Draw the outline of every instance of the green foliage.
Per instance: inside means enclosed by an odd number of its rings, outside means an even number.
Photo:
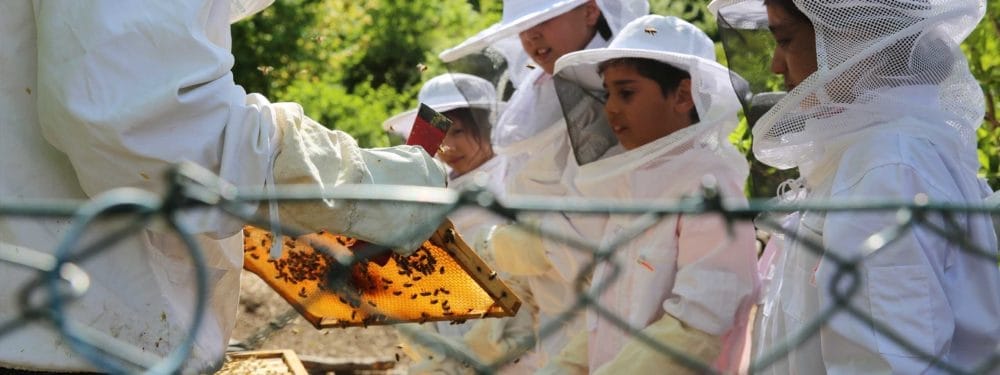
[[[393,143],[381,129],[381,121],[416,104],[416,94],[423,81],[446,71],[435,55],[499,20],[502,9],[502,0],[279,0],[260,14],[233,25],[233,48],[236,64],[233,70],[236,80],[250,92],[259,92],[274,101],[293,101],[302,104],[307,114],[326,126],[346,131],[356,137],[361,145],[368,147],[386,146]],[[983,167],[981,172],[995,190],[1000,188],[1000,42],[1000,1],[989,1],[986,17],[963,45],[973,72],[981,83],[987,100],[987,113],[978,135],[979,155]],[[720,38],[714,18],[707,10],[708,0],[650,0],[652,13],[678,16],[704,29],[715,41]],[[751,135],[744,122],[730,138],[749,156],[753,175],[747,191],[754,196],[773,195],[773,185],[790,175],[753,162],[750,150]],[[766,77],[765,65],[759,77],[749,74],[747,78],[757,86],[774,86],[778,82]],[[736,64],[752,65],[764,62],[737,61],[741,56],[729,56]],[[728,59],[718,47],[720,61]],[[416,67],[419,63],[427,66],[423,73]]]
[[[326,126],[350,133],[365,147],[389,146],[391,141],[381,128],[381,122],[394,114],[416,105],[416,95],[423,80],[446,71],[435,55],[498,20],[502,3],[498,0],[467,1],[463,0],[282,0],[255,16],[233,25],[234,54],[236,59],[234,78],[250,92],[259,92],[274,101],[292,101],[302,104],[308,115]],[[428,66],[425,71],[417,68],[418,64]]]
[[[980,83],[986,98],[986,112],[983,125],[978,132],[978,151],[981,168],[980,172],[988,181],[994,190],[1000,189],[1000,112],[1000,65],[1000,1],[989,1],[985,18],[970,35],[962,46],[969,60],[969,66]]]

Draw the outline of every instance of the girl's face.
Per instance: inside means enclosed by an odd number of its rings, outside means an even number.
[[[815,31],[810,23],[792,15],[782,6],[774,4],[767,4],[767,10],[769,27],[776,42],[771,64],[771,72],[783,76],[786,90],[790,91],[817,70],[817,60]]]
[[[603,72],[604,86],[608,95],[605,110],[609,122],[618,140],[626,150],[634,149],[668,135],[691,124],[690,112],[694,107],[690,89],[690,79],[684,79],[672,93],[664,96],[658,83],[639,74],[634,67],[627,65],[610,65]]]
[[[466,124],[460,118],[446,114],[453,122],[443,141],[437,156],[448,165],[456,176],[462,175],[482,165],[493,157],[492,148],[487,137],[476,137],[472,128],[473,124]]]
[[[601,13],[595,2],[592,0],[563,14],[535,26],[519,34],[523,49],[539,67],[549,74],[553,73],[555,63],[559,58],[568,53],[584,49],[596,33],[598,21]]]

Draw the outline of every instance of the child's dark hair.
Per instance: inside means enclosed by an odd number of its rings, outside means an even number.
[[[607,68],[614,66],[626,66],[634,68],[639,75],[654,81],[658,84],[664,97],[676,91],[682,80],[691,78],[689,73],[672,65],[655,60],[644,58],[618,58],[605,61],[599,64],[598,71],[601,76]],[[689,116],[692,124],[698,123],[700,119],[697,112],[697,108],[692,108]]]
[[[784,9],[789,15],[798,20],[806,23],[812,25],[811,20],[795,5],[793,0],[763,0],[764,5],[776,5]]]
[[[465,107],[467,108],[460,108],[444,112],[443,114],[449,117],[456,119],[464,125],[466,131],[470,132],[471,136],[477,141],[482,141],[491,142],[490,136],[492,124],[491,117],[491,111],[487,109]]]

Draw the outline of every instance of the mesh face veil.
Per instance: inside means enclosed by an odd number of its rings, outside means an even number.
[[[966,60],[959,47],[985,13],[985,0],[794,0],[795,5],[811,22],[815,30],[817,63],[817,71],[801,82],[760,119],[753,130],[755,156],[765,163],[783,169],[799,166],[821,159],[826,142],[908,116],[948,127],[963,146],[975,143],[974,137],[985,110],[982,91],[968,68]],[[722,23],[736,24],[741,21],[723,22],[734,7],[763,6],[761,0],[715,0],[710,6]],[[914,105],[914,96],[931,99],[928,104]]]
[[[503,46],[498,48],[507,54],[512,67],[517,58],[511,55],[516,54],[520,48],[520,43],[516,40],[519,33],[566,12],[587,2],[587,0],[505,0],[503,6],[503,16],[501,21],[484,30],[460,44],[441,53],[440,58],[445,62],[450,62],[472,53],[477,53],[481,50],[490,46],[497,47],[498,42]],[[596,4],[600,9],[613,34],[617,34],[628,22],[649,13],[649,5],[647,0],[596,0]]]
[[[542,130],[559,120],[561,113],[551,110],[557,105],[551,84],[539,84],[535,87],[528,86],[544,81],[547,77],[525,52],[518,36],[519,33],[585,4],[588,0],[505,0],[503,18],[500,22],[482,31],[455,47],[441,53],[440,57],[451,72],[465,72],[483,77],[494,76],[503,78],[494,81],[500,94],[509,93],[506,86],[522,88],[524,93],[512,97],[507,110],[499,120],[493,141],[495,149],[500,150],[536,135]],[[617,35],[624,25],[636,18],[649,13],[648,0],[595,0],[613,35]],[[608,43],[598,35],[591,42],[592,46],[603,47]],[[501,69],[500,74],[482,72]]]

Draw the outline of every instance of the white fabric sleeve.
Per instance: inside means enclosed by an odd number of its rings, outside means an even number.
[[[672,294],[663,304],[665,311],[690,326],[713,335],[722,335],[733,326],[741,305],[752,303],[758,283],[754,229],[751,223],[738,221],[727,223],[720,215],[682,215],[678,224],[678,245],[677,268]]]
[[[184,0],[167,2],[143,1],[35,2],[38,29],[39,61],[38,77],[39,118],[44,136],[52,145],[69,156],[84,191],[91,196],[115,187],[130,186],[162,193],[165,187],[161,176],[170,165],[185,160],[203,166],[240,188],[264,186],[279,148],[302,144],[283,142],[274,106],[259,95],[249,95],[233,81],[228,1]],[[300,121],[288,121],[283,124],[304,137],[316,137],[315,143],[339,148],[320,159],[305,161],[320,169],[313,176],[352,176],[353,180],[322,180],[327,186],[350,182],[414,184],[444,186],[444,174],[427,155],[405,149],[378,151],[361,150],[348,135],[323,129],[303,116]],[[242,224],[215,211],[206,211],[192,218],[194,227],[219,237],[237,232]],[[333,231],[369,226],[364,223],[341,228],[323,225]],[[373,222],[384,216],[386,210],[372,210]],[[331,204],[318,204],[316,211],[339,208]],[[414,217],[409,213],[392,212],[391,218]],[[309,218],[281,218],[308,223]],[[323,219],[341,215],[331,211]],[[349,206],[348,217],[357,211]],[[348,155],[352,160],[335,160]]]
[[[917,349],[937,358],[949,358],[950,341],[956,326],[956,319],[945,288],[936,272],[943,271],[946,257],[952,258],[957,250],[955,245],[919,226],[903,233],[885,247],[872,253],[863,252],[864,243],[870,236],[898,223],[897,213],[891,212],[859,213],[855,212],[827,213],[822,229],[824,248],[848,260],[864,257],[857,270],[858,280],[845,273],[838,289],[847,294],[846,287],[851,279],[861,284],[850,297],[850,303],[863,314],[870,317],[878,324],[893,331]],[[824,327],[820,334],[824,366],[829,374],[870,373],[922,373],[928,371],[927,363],[893,341],[870,323],[842,312],[835,315]],[[909,199],[919,193],[928,194],[932,199],[950,195],[939,191],[921,177],[921,173],[908,166],[897,164],[872,169],[854,185],[843,191],[833,193],[831,200],[855,197],[894,199]],[[832,259],[824,258],[817,267],[815,275],[821,310],[838,303],[828,291],[840,268]],[[961,278],[963,270],[955,266],[950,277]],[[933,225],[945,227],[938,216],[930,216]],[[997,318],[983,316],[982,323]],[[963,306],[958,309],[975,309],[977,306]]]

